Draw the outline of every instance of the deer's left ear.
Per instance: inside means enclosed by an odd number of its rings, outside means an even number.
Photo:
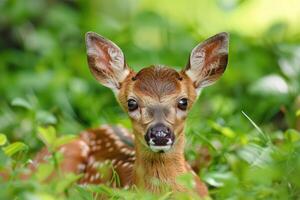
[[[198,91],[202,88],[210,85],[220,78],[220,77],[224,72],[226,68],[228,59],[228,45],[229,37],[227,33],[220,33],[208,39],[202,43],[196,46],[192,51],[187,65],[185,69],[184,68],[184,73],[193,81],[195,89]]]

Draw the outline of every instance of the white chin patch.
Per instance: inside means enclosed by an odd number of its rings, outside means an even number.
[[[170,150],[171,149],[171,145],[158,146],[152,145],[150,143],[150,149],[154,152],[166,152]]]

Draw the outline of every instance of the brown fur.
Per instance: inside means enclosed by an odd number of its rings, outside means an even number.
[[[181,78],[179,74],[176,70],[170,68],[155,66],[151,66],[141,70],[134,78],[135,78],[136,82],[133,89],[136,91],[138,91],[144,95],[160,97],[168,95],[175,93],[179,90],[180,86],[179,82],[180,78]]]
[[[180,116],[176,113],[181,112],[176,108],[178,97],[182,94],[189,98],[189,110],[196,98],[195,90],[189,78],[183,73],[179,73],[173,69],[159,66],[151,66],[141,70],[138,74],[131,73],[123,83],[118,98],[122,106],[126,109],[127,99],[131,96],[136,96],[139,100],[141,107],[147,107],[160,104],[168,108],[173,115],[168,117],[170,125],[173,129],[176,136],[176,141],[172,148],[169,152],[161,154],[152,152],[144,142],[144,134],[154,118],[146,111],[141,113],[140,119],[132,118],[133,128],[133,132],[136,138],[135,143],[136,160],[134,165],[133,178],[134,184],[141,188],[144,188],[153,192],[158,193],[162,192],[168,187],[175,191],[185,191],[187,189],[177,183],[176,178],[180,175],[192,171],[184,157],[184,146],[185,142],[184,129],[184,122],[187,115]],[[201,196],[206,196],[208,193],[206,186],[201,182],[198,176],[195,176],[195,191]],[[156,184],[155,180],[159,180],[160,184]],[[169,118],[175,118],[172,120]]]

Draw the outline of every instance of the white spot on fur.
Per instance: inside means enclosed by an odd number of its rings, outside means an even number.
[[[125,162],[125,164],[124,162],[122,166],[125,167],[127,167],[132,164],[128,162]]]
[[[81,172],[85,170],[86,165],[81,163],[82,164],[78,164],[77,169]]]
[[[67,150],[66,149],[65,147],[61,147],[59,151],[59,152],[63,153]]]
[[[100,145],[102,142],[101,138],[100,140],[99,138],[96,142],[96,144]]]
[[[116,159],[112,159],[111,162],[113,165],[118,161]]]
[[[92,164],[96,161],[95,160],[94,156],[90,156],[88,159],[88,166],[94,165]]]
[[[96,145],[96,141],[95,140],[91,140],[90,143],[91,147],[92,146]]]
[[[90,181],[93,182],[95,180],[95,176],[92,175],[90,178]]]
[[[122,165],[123,161],[121,160],[119,160],[116,164],[116,166]]]
[[[101,166],[101,162],[99,161],[97,161],[93,163],[92,166],[92,167],[96,169],[100,167]]]
[[[81,156],[83,157],[87,157],[90,149],[89,147],[84,141],[80,140],[78,143],[81,150]]]
[[[106,148],[110,147],[111,145],[110,141],[109,143],[108,141],[105,145]]]
[[[84,178],[85,179],[87,180],[89,178],[90,174],[89,173],[85,173]]]
[[[118,148],[124,146],[123,142],[122,142],[118,139],[119,140],[115,140],[114,143]]]
[[[112,147],[111,146],[108,150],[108,152],[113,152],[114,148]]]

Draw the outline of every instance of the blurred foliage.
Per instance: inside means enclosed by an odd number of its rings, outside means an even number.
[[[277,0],[217,0],[213,1],[121,0],[102,1],[66,0],[62,1],[50,0],[0,0],[0,169],[10,168],[14,175],[24,170],[31,157],[43,146],[42,141],[49,147],[68,141],[85,128],[98,126],[103,123],[120,124],[130,128],[129,120],[116,103],[111,91],[97,84],[90,74],[86,61],[84,38],[85,32],[92,30],[114,41],[123,49],[128,63],[133,69],[138,70],[145,66],[159,63],[174,66],[185,66],[190,51],[197,43],[218,32],[227,31],[231,33],[229,64],[225,74],[215,85],[205,89],[189,116],[186,131],[188,139],[186,151],[186,157],[192,162],[198,163],[201,170],[199,174],[209,187],[213,199],[300,199],[300,92],[300,4],[298,0],[281,1]],[[59,177],[48,184],[41,184],[49,172],[55,169],[55,162],[59,162],[59,155],[53,154],[48,164],[42,165],[35,176],[28,181],[24,181],[13,178],[8,181],[1,181],[0,199],[92,199],[96,196],[105,194],[114,199],[158,199],[158,197],[139,191],[118,190],[100,186],[92,186],[80,187],[73,184],[79,177],[71,174]],[[188,176],[180,178],[187,186],[192,185]],[[178,199],[190,199],[194,198],[178,193]],[[166,193],[161,199],[168,199],[171,193]],[[53,128],[39,128],[50,124]]]

